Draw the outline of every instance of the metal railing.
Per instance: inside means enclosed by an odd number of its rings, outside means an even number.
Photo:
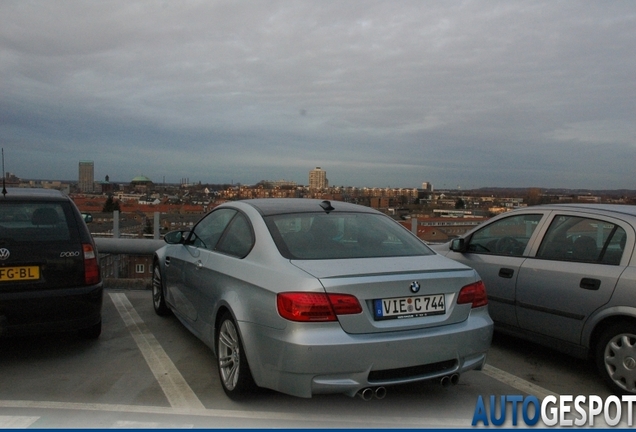
[[[119,210],[113,213],[113,237],[93,237],[101,260],[108,256],[114,256],[115,263],[112,267],[113,273],[104,276],[104,284],[108,287],[122,287],[142,289],[148,288],[151,282],[151,275],[144,278],[119,278],[120,262],[121,255],[130,256],[152,256],[156,250],[162,247],[166,243],[159,239],[159,213],[155,211],[154,218],[154,234],[152,239],[146,238],[120,238],[119,223]]]
[[[140,238],[104,238],[96,237],[94,239],[99,253],[118,254],[141,255],[153,255],[155,251],[166,243],[162,240]]]

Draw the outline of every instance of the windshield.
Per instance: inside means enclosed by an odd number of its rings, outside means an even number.
[[[431,255],[435,253],[407,230],[388,217],[376,214],[348,213],[302,213],[267,216],[265,220],[280,252],[285,257],[291,259],[323,259],[389,257]]]

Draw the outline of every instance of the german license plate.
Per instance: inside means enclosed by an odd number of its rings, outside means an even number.
[[[445,313],[445,294],[405,297],[378,299],[374,300],[374,316],[376,320],[414,318],[435,315],[440,315]]]
[[[0,282],[24,281],[25,280],[38,280],[40,277],[40,268],[37,266],[17,266],[15,267],[0,267]]]

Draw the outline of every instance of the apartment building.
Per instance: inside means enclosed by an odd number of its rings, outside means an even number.
[[[309,172],[309,189],[325,189],[329,187],[328,182],[326,175],[326,171],[321,169],[319,166]]]

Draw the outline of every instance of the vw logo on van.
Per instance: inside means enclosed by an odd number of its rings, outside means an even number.
[[[0,248],[0,260],[4,260],[8,259],[10,255],[10,251],[8,249],[4,248]]]

